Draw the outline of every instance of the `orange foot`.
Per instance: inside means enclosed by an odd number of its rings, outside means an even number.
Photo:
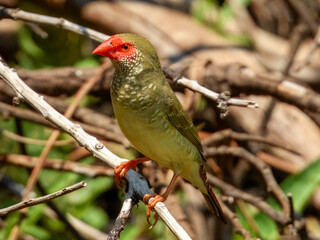
[[[149,220],[150,216],[150,212],[153,211],[154,206],[159,202],[163,202],[168,198],[169,194],[171,191],[176,180],[177,180],[178,176],[177,174],[174,174],[166,190],[162,195],[154,194],[146,194],[143,199],[143,202],[148,205],[148,208],[146,213],[147,217],[147,221],[151,226],[151,228],[155,226],[158,220],[159,216],[157,213],[155,214],[154,219],[155,217],[155,221],[152,225]],[[149,200],[147,199],[151,199]],[[148,203],[146,202],[148,201]]]
[[[114,170],[115,178],[115,182],[117,187],[120,188],[120,181],[123,181],[125,175],[127,171],[131,169],[135,170],[137,165],[140,163],[151,160],[150,158],[144,157],[145,158],[140,158],[133,160],[127,161],[117,166]]]
[[[156,213],[154,217],[155,218],[155,222],[152,224],[151,224],[149,218],[150,220],[150,215],[151,211],[153,211],[154,206],[159,202],[164,202],[166,199],[166,197],[161,195],[155,194],[146,194],[143,199],[143,202],[148,205],[148,208],[146,213],[147,219],[148,224],[152,226],[151,227],[151,228],[155,226],[159,218],[159,215]],[[147,201],[149,199],[151,200],[149,200],[147,204]]]

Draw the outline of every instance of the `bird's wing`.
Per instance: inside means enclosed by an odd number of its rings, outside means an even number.
[[[205,159],[202,155],[203,150],[202,147],[199,136],[195,127],[192,121],[189,116],[185,113],[181,104],[177,98],[172,90],[171,89],[167,91],[166,90],[167,95],[166,100],[166,114],[169,121],[172,125],[174,127],[185,137],[195,146],[196,146],[202,157],[205,161]]]

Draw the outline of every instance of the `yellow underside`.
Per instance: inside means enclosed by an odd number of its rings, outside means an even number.
[[[173,127],[165,117],[161,117],[151,123],[147,115],[145,117],[132,112],[130,110],[124,109],[114,104],[115,113],[120,127],[124,134],[135,148],[144,155],[155,161],[159,164],[174,171],[177,174],[181,176],[198,188],[207,195],[207,191],[204,183],[199,174],[199,169],[203,161],[200,154],[195,146],[182,135],[178,130]]]

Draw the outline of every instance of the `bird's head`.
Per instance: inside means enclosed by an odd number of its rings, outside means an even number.
[[[144,38],[138,35],[127,33],[125,34],[118,34],[112,36],[97,47],[92,53],[95,54],[101,55],[109,58],[115,62],[126,64],[132,64],[136,63],[138,59],[144,58],[148,62],[155,62],[160,64],[158,58],[157,54],[154,48],[150,42]]]

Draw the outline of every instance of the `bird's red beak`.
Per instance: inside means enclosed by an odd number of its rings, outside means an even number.
[[[136,49],[133,45],[134,44],[125,41],[122,36],[117,35],[113,35],[108,39],[98,46],[93,52],[93,54],[96,54],[104,56],[116,61],[123,61],[130,58],[134,57],[137,50]]]
[[[100,55],[110,58],[112,57],[112,53],[115,47],[114,47],[112,43],[113,37],[111,37],[105,41],[96,48],[95,47],[94,51],[91,53]]]

